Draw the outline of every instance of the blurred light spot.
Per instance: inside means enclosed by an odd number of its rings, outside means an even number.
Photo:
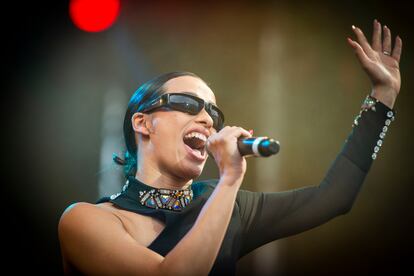
[[[71,0],[69,6],[69,11],[70,17],[74,24],[80,29],[89,32],[99,32],[104,30],[110,27],[115,21],[119,14],[120,8],[120,0]]]

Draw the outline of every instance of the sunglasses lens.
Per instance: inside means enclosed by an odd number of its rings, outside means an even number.
[[[169,106],[175,110],[188,113],[192,115],[197,115],[204,107],[204,100],[191,96],[183,94],[170,94],[169,99]],[[209,114],[213,120],[214,128],[218,131],[223,127],[224,121],[224,117],[220,110],[214,105],[210,105],[207,109]]]
[[[210,115],[213,120],[214,126],[214,127],[216,130],[220,130],[222,127],[224,122],[224,118],[221,112],[217,107],[213,106],[212,106],[210,110]]]
[[[198,102],[197,100],[187,96],[188,95],[170,95],[170,106],[176,110],[189,113],[193,115],[195,115],[199,113],[203,107],[202,103]]]

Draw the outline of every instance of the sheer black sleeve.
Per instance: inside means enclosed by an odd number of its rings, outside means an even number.
[[[378,101],[373,107],[362,112],[355,119],[352,130],[336,158],[331,164],[321,183],[317,186],[310,186],[282,192],[253,192],[240,189],[236,201],[239,206],[243,236],[240,257],[269,242],[285,237],[302,232],[322,224],[339,215],[347,213],[351,208],[374,159],[376,158],[390,124],[394,119],[395,111]]]

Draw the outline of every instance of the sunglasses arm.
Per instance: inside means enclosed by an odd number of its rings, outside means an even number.
[[[157,108],[161,106],[166,102],[168,103],[169,102],[169,98],[163,96],[167,96],[169,95],[165,94],[160,97],[161,98],[156,99],[152,102],[150,103],[148,107],[144,108],[144,110],[140,111],[144,113],[152,110]]]

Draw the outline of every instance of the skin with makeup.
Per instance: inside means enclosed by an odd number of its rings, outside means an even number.
[[[155,188],[176,189],[185,189],[201,174],[208,157],[207,150],[219,168],[219,180],[213,192],[201,210],[193,226],[169,253],[163,256],[149,249],[148,245],[161,233],[165,226],[160,220],[118,208],[109,202],[94,204],[82,202],[69,206],[61,217],[58,229],[65,274],[75,274],[80,272],[85,274],[120,275],[128,274],[143,275],[207,275],[213,266],[227,229],[235,203],[237,193],[242,183],[247,167],[246,159],[240,155],[237,146],[237,139],[244,137],[251,137],[252,133],[239,126],[226,126],[220,130],[215,128],[211,115],[204,108],[195,115],[175,110],[160,109],[150,113],[136,112],[131,116],[130,125],[134,132],[137,160],[135,178]],[[392,48],[390,29],[374,20],[372,42],[369,42],[360,28],[351,26],[357,40],[346,39],[355,52],[356,56],[372,83],[371,95],[392,109],[401,87],[399,64],[402,47],[402,40],[398,35]],[[163,93],[186,93],[197,97],[208,103],[217,105],[215,95],[209,86],[200,78],[188,75],[170,79],[162,85]],[[195,137],[198,142],[196,147],[189,146],[186,140]]]

